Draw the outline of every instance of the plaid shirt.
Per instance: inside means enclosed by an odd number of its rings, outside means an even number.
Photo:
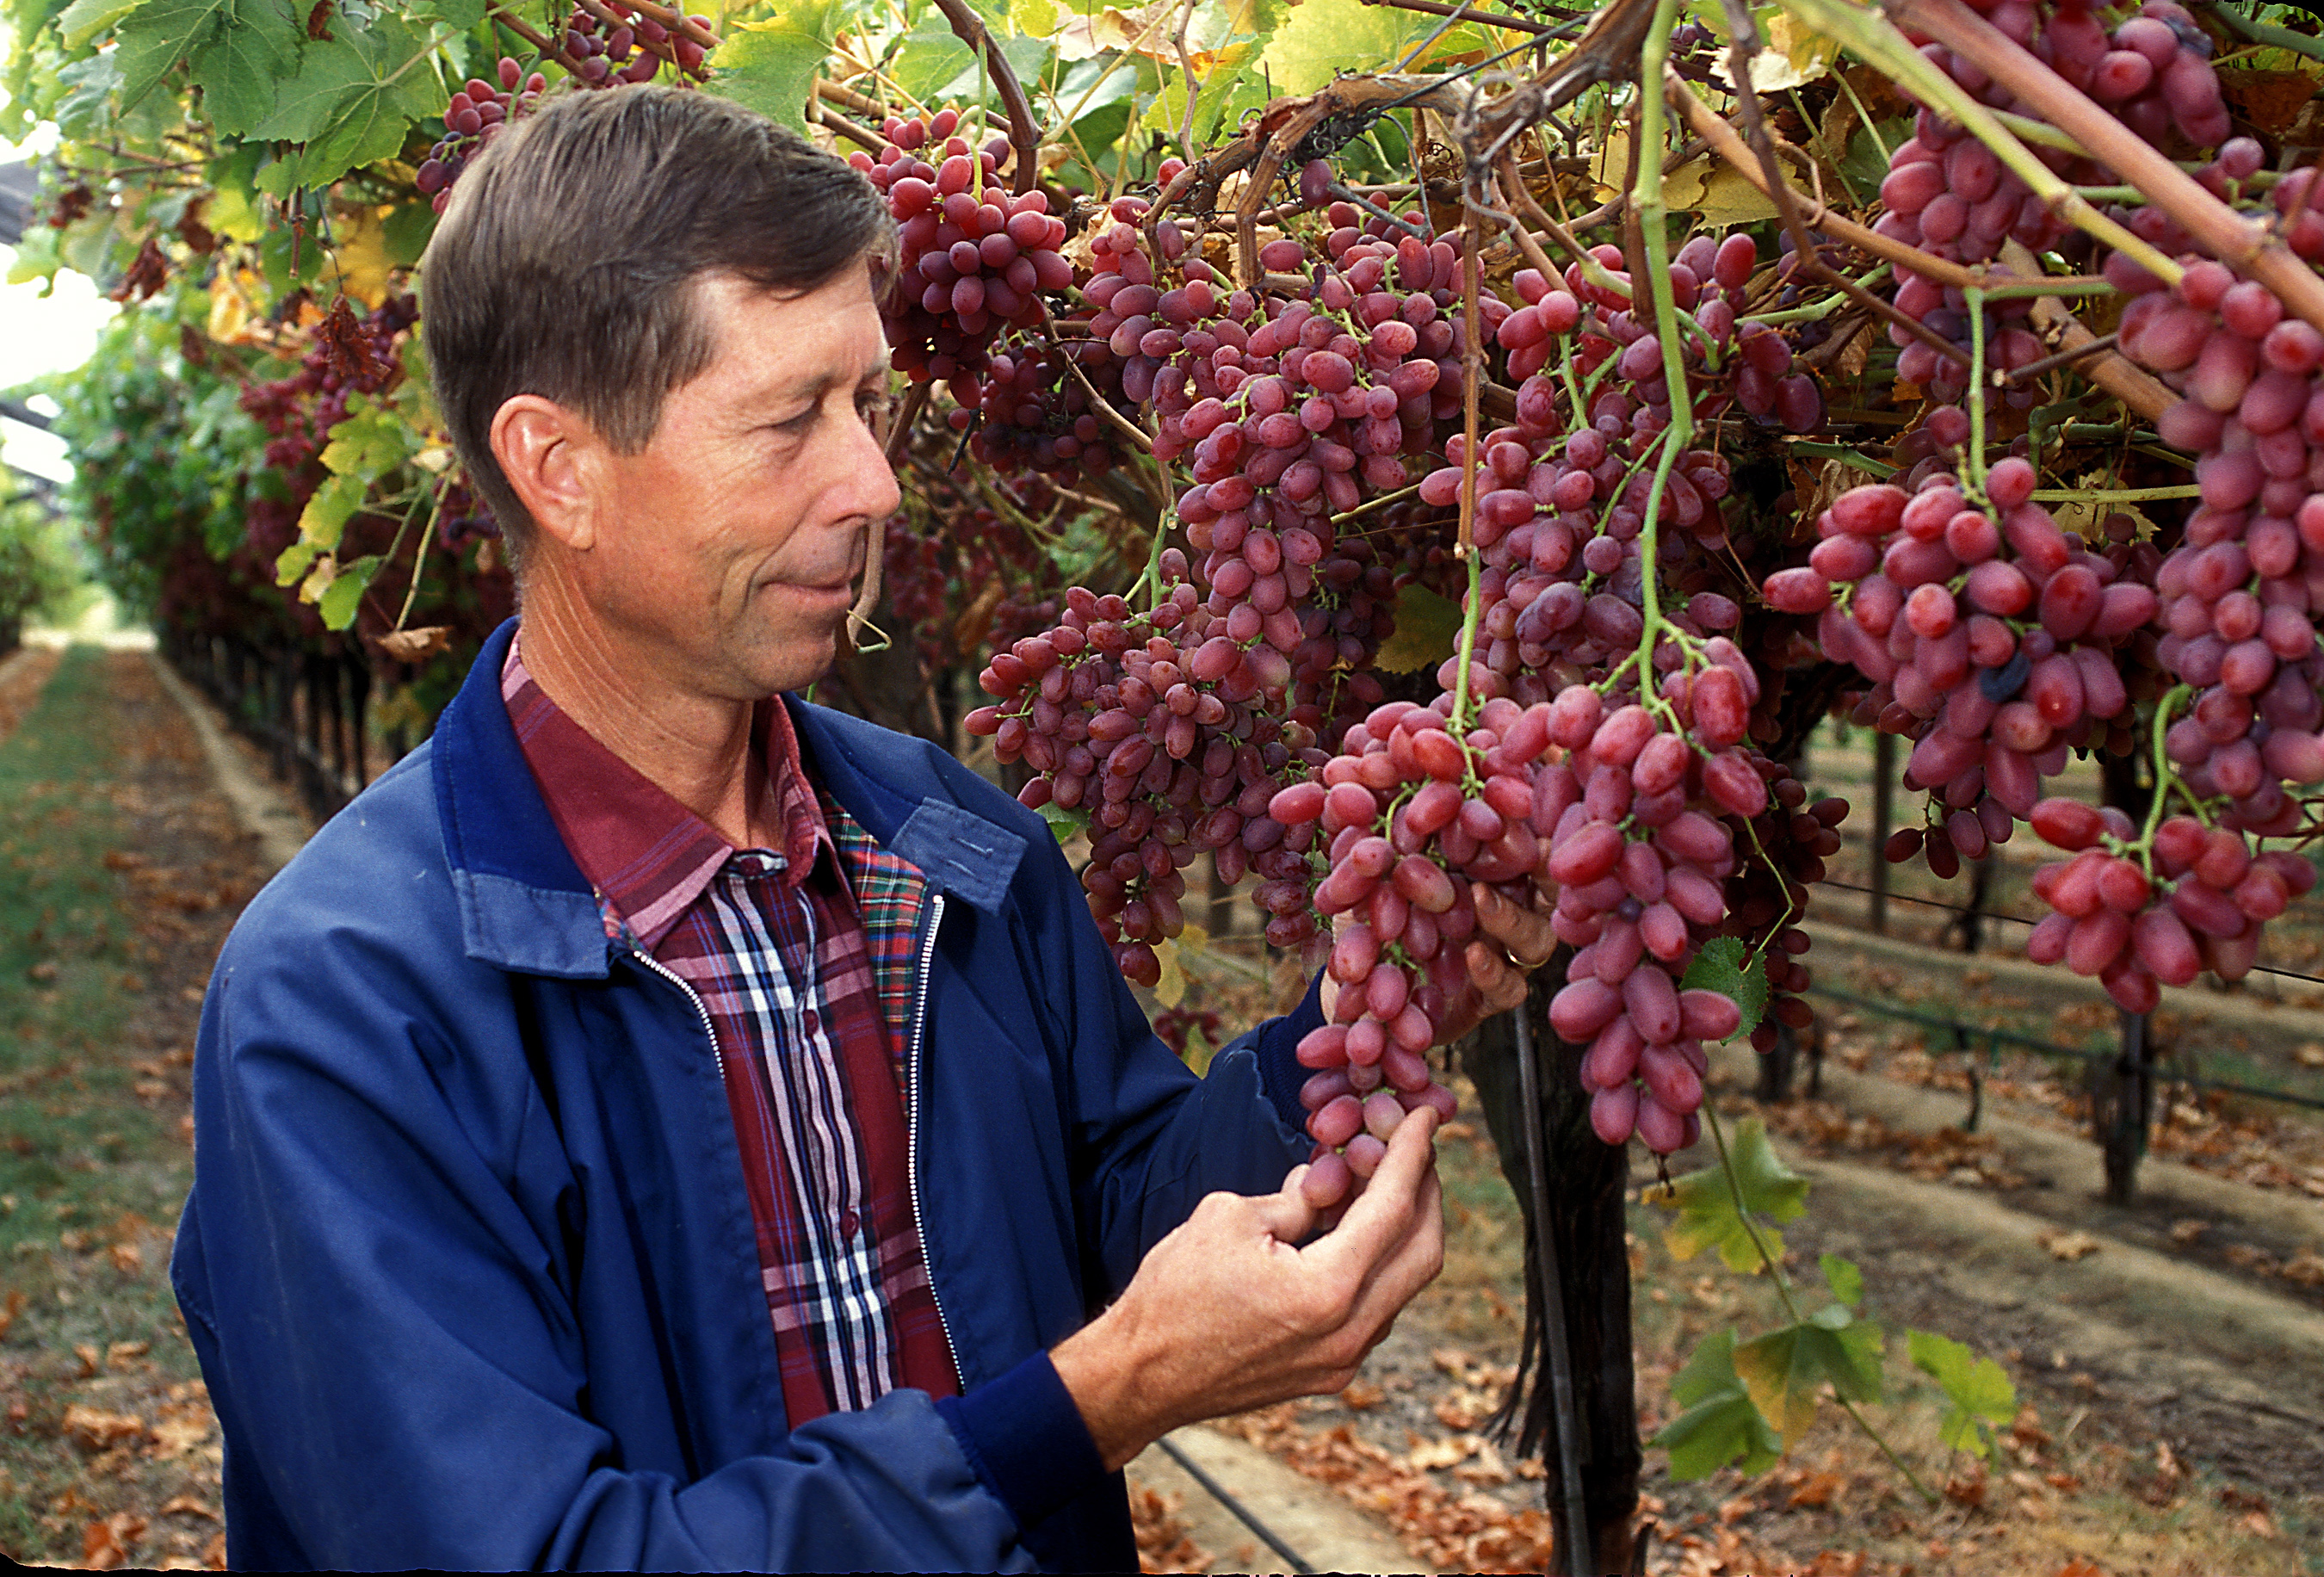
[[[789,1421],[794,1427],[826,1412],[864,1408],[898,1386],[956,1395],[958,1380],[927,1278],[910,1192],[905,1058],[917,928],[926,887],[916,868],[882,850],[835,803],[809,788],[788,715],[779,702],[762,703],[754,715],[753,747],[762,751],[782,848],[740,850],[583,730],[532,681],[513,642],[503,671],[503,696],[524,754],[567,846],[598,895],[608,936],[643,952],[690,987],[710,1019],[736,1131]]]

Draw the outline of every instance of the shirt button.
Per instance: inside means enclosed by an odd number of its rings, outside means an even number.
[[[803,1029],[806,1035],[811,1038],[818,1034],[820,1027],[819,1016],[814,1010],[808,1009],[803,1012],[801,1020]]]
[[[857,1235],[861,1225],[861,1219],[856,1210],[844,1210],[840,1219],[839,1225],[843,1238],[852,1240]]]

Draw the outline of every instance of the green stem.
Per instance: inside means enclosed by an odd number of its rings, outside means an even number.
[[[2152,757],[2154,782],[2152,800],[2138,847],[2143,856],[2149,854],[2156,830],[2162,821],[2170,786],[2177,783],[2165,747],[2165,739],[2172,713],[2176,706],[2194,696],[2193,687],[2182,684],[2169,691],[2157,705],[2152,736]]]
[[[1729,1187],[1737,1215],[1770,1279],[1785,1311],[1794,1325],[1806,1323],[1776,1262],[1752,1220],[1715,1107],[1707,1100],[1701,1109],[1705,1125],[1712,1135],[1723,1178]],[[1833,1397],[1927,1504],[1938,1505],[1941,1499],[1921,1480],[1850,1401],[1833,1388]]]
[[[1970,495],[1981,502],[1984,498],[1986,407],[1988,394],[1986,379],[1986,345],[1983,290],[1972,286],[1964,291],[1971,337],[1971,363],[1968,407],[1970,432],[1962,475]]]
[[[2195,498],[2200,495],[2200,488],[2193,484],[2113,490],[2080,491],[2068,489],[2036,490],[2031,496],[2037,502],[2087,501],[2093,503],[2144,502]]]
[[[2202,6],[2202,11],[2222,22],[2231,30],[2255,43],[2282,49],[2324,61],[2324,42],[2243,15],[2228,5]]]

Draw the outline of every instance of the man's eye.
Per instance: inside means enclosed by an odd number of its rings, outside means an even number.
[[[885,390],[859,393],[856,402],[858,416],[868,425],[876,425],[888,414],[891,402]]]

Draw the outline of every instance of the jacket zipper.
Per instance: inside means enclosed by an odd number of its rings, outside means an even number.
[[[724,1084],[723,1048],[719,1043],[713,1021],[701,997],[688,982],[646,953],[633,946],[629,953],[632,959],[678,987],[693,1005],[713,1049],[715,1062]]]
[[[920,1168],[920,1102],[925,1038],[925,1017],[931,964],[945,902],[943,894],[932,891],[928,896],[930,910],[919,955],[914,1011],[910,1028],[908,1130],[908,1171],[915,1228],[920,1240],[930,1294],[957,1378],[964,1388],[967,1382],[960,1360],[958,1350],[936,1284],[922,1203]]]

